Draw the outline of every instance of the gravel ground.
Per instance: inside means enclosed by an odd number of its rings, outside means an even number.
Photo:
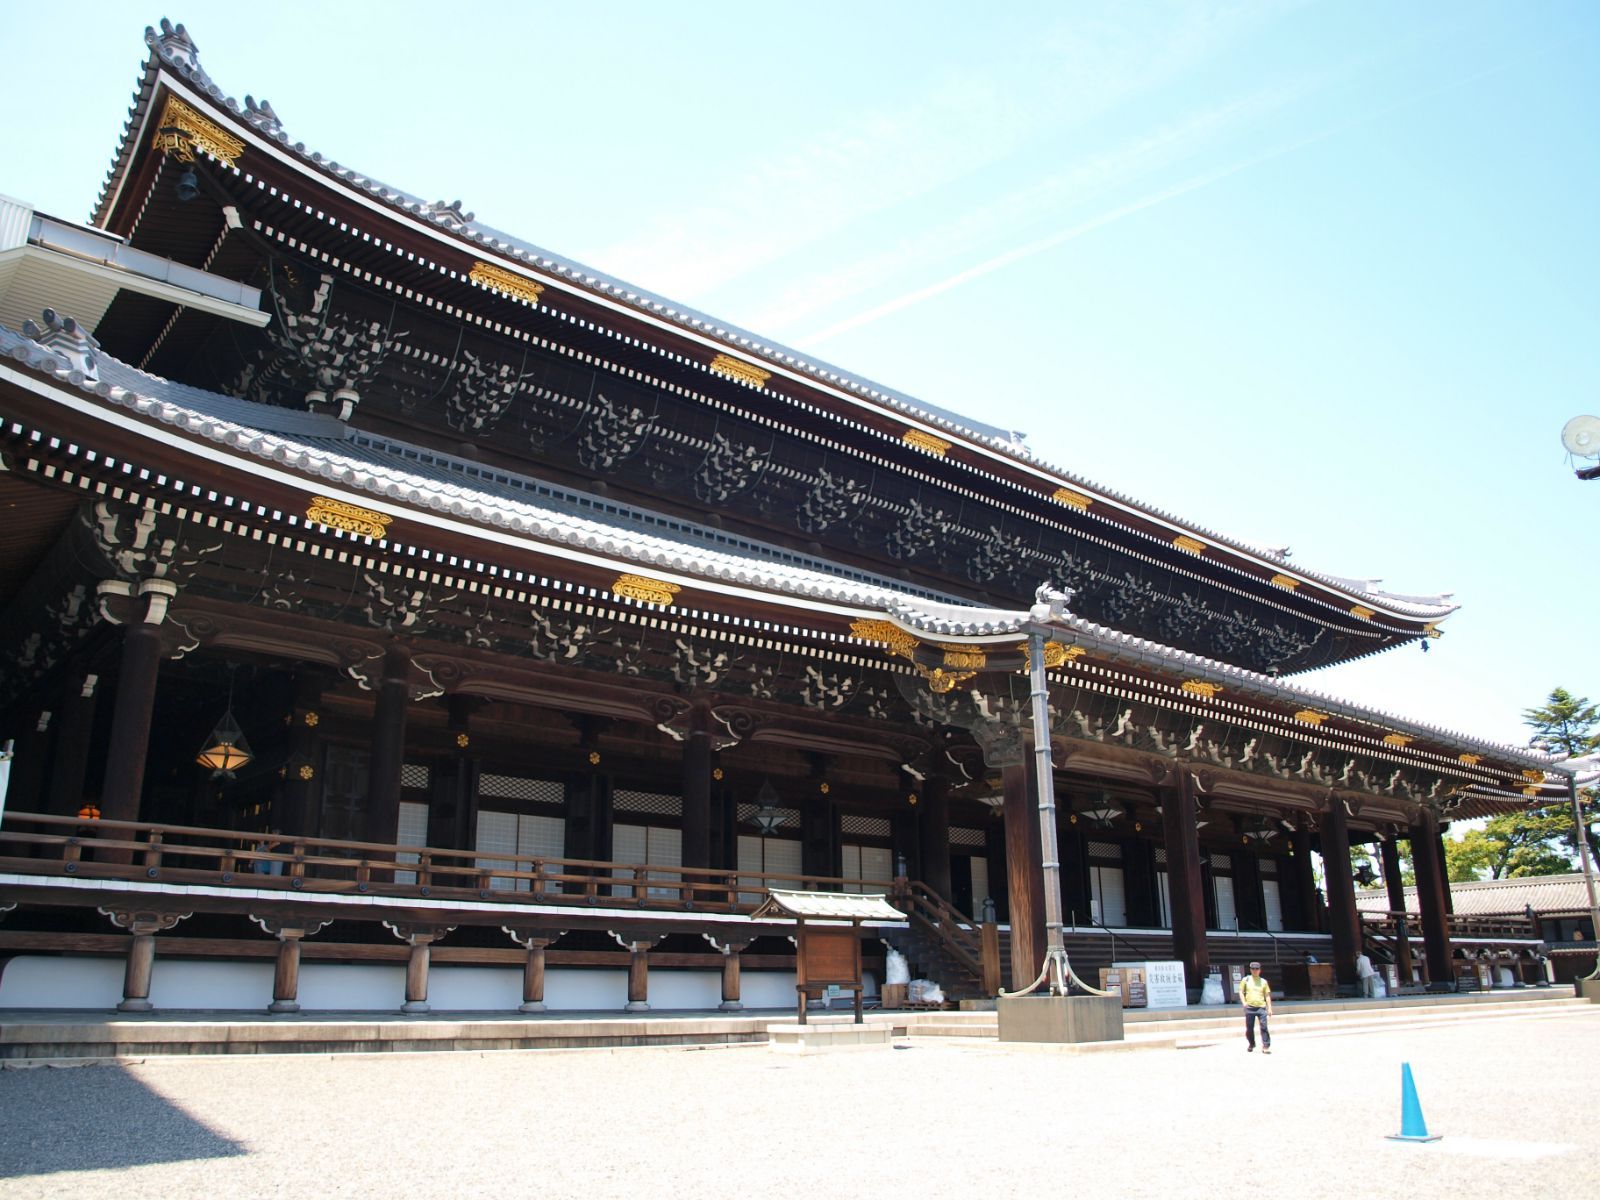
[[[1600,1138],[1593,1125],[1593,1082],[1600,1073],[1600,1007],[1572,1015],[1517,1018],[1434,1029],[1297,1038],[1284,1028],[1270,1057],[1244,1053],[1243,1042],[1199,1049],[1072,1055],[1024,1047],[915,1041],[902,1048],[794,1058],[760,1047],[368,1056],[160,1059],[132,1065],[0,1070],[0,1197],[239,1197],[660,1196],[930,1200],[1023,1192],[1178,1197],[1237,1193],[1268,1197],[1600,1195]],[[1444,1139],[1426,1146],[1384,1140],[1400,1128],[1400,1063],[1411,1063],[1428,1129]]]

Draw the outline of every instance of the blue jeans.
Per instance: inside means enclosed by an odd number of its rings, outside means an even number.
[[[1270,1048],[1271,1040],[1269,1028],[1269,1014],[1265,1008],[1254,1008],[1246,1006],[1245,1011],[1245,1021],[1246,1037],[1248,1045],[1253,1048],[1256,1044],[1255,1035],[1255,1025],[1259,1021],[1263,1048]]]

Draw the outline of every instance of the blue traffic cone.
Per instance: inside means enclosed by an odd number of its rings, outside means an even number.
[[[1429,1135],[1418,1097],[1409,1062],[1402,1065],[1402,1128],[1400,1134],[1388,1135],[1388,1140],[1398,1140],[1414,1142],[1428,1142],[1439,1140],[1441,1135]]]

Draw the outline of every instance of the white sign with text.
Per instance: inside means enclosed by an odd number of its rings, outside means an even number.
[[[1154,961],[1132,962],[1119,961],[1112,965],[1118,968],[1137,968],[1143,970],[1146,984],[1147,1007],[1151,1009],[1180,1008],[1188,1006],[1186,981],[1183,964],[1178,961]]]

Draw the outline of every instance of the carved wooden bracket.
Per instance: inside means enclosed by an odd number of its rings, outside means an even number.
[[[99,912],[111,920],[114,926],[137,935],[151,935],[171,929],[181,921],[189,917],[192,913],[161,912],[146,910],[130,910],[101,907]]]
[[[329,924],[332,920],[293,918],[267,917],[251,914],[250,919],[267,933],[282,940],[293,940],[314,936]]]
[[[543,949],[547,948],[565,934],[566,930],[557,930],[546,928],[521,928],[510,926],[502,926],[503,930],[513,942],[525,949]]]
[[[399,939],[411,946],[427,945],[444,937],[455,929],[455,925],[423,925],[419,924],[384,922],[384,926],[388,929]]]

